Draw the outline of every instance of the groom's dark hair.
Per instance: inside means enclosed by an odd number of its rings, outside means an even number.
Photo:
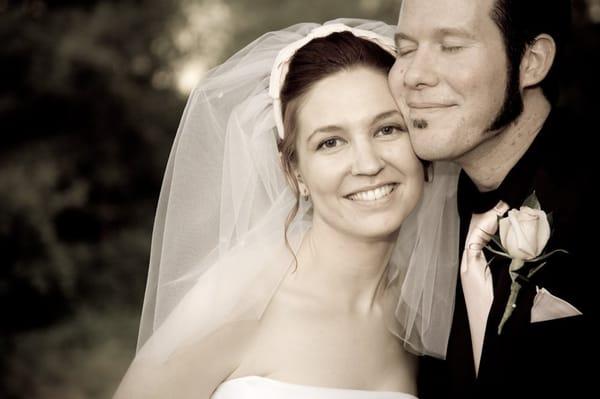
[[[557,51],[553,65],[545,79],[540,84],[544,94],[551,104],[555,104],[558,98],[559,92],[558,78],[564,54],[564,44],[570,33],[571,25],[571,0],[496,0],[491,11],[491,17],[502,33],[508,59],[509,77],[513,76],[518,73],[520,63],[527,47],[539,35],[544,33],[549,35],[555,40]]]

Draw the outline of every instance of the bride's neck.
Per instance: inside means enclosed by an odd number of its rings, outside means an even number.
[[[320,292],[333,293],[336,300],[340,300],[341,306],[347,306],[350,311],[369,312],[376,303],[382,278],[392,253],[397,234],[381,239],[370,239],[350,235],[335,229],[323,221],[314,219],[312,229],[308,232],[298,254],[298,260],[297,277]]]

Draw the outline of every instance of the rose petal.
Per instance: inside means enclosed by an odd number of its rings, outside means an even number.
[[[515,212],[518,216],[519,220],[523,220],[524,221],[532,219],[536,219],[539,217],[538,212],[540,211],[527,207],[521,207],[517,212],[515,209]]]
[[[516,216],[522,236],[518,234],[519,244],[519,248],[524,252],[528,254],[531,259],[536,256],[538,252],[537,244],[538,216],[527,213],[519,212]]]
[[[532,244],[528,239],[527,234],[531,235],[533,230],[526,221],[520,222],[518,217],[520,212],[512,209],[509,213],[508,218],[511,224],[513,234],[509,234],[507,238],[508,244],[507,250],[512,257],[518,259],[530,259],[535,257],[535,249]],[[527,217],[529,224],[533,221]],[[525,231],[523,231],[523,227],[525,227]]]
[[[499,220],[499,229],[500,239],[502,244],[505,249],[508,247],[508,236],[510,233],[511,229],[511,225],[509,220],[508,217],[505,217]]]

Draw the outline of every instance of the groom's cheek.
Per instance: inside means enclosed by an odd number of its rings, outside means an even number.
[[[397,61],[392,67],[388,75],[388,83],[393,97],[396,103],[399,107],[401,111],[403,111],[401,106],[402,104],[401,97],[401,93],[403,72],[403,68],[402,68]]]

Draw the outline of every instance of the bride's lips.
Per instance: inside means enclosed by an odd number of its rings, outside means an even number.
[[[386,184],[381,184],[362,188],[349,194],[344,196],[347,199],[354,202],[367,203],[372,203],[383,200],[387,199],[390,195],[396,188],[398,185],[398,183],[384,183]]]

